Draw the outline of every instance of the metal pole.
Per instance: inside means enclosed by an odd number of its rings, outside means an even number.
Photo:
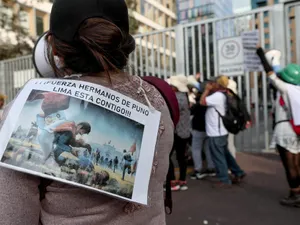
[[[187,26],[184,30],[185,44],[185,69],[186,67],[185,71],[185,75],[189,76],[190,75],[189,66],[189,49],[188,34],[188,28]]]
[[[170,58],[169,62],[170,60],[170,76],[174,73],[173,58],[173,44],[172,35],[172,31],[170,31],[169,34],[169,44],[170,56],[169,60]]]
[[[213,37],[213,44],[214,54],[213,52],[214,58],[214,76],[216,77],[218,74],[218,52],[217,45],[216,30],[216,22],[214,22],[212,23],[213,27],[212,33]]]
[[[201,73],[200,79],[202,83],[204,79],[203,75],[204,77],[203,70],[203,55],[202,40],[202,26],[201,24],[199,25],[198,26],[199,33],[198,31],[199,47],[198,45],[199,49],[199,53],[200,67],[200,75]]]
[[[195,26],[192,26],[192,31],[191,29],[192,37],[192,47],[193,63],[193,75],[196,75],[196,50],[195,35],[196,35],[195,30]],[[192,74],[187,74],[190,75]]]
[[[268,119],[268,112],[267,93],[267,77],[265,72],[263,72],[262,77],[262,81],[263,81],[262,85],[263,97],[263,105],[264,123],[264,132],[265,140],[265,150],[268,151],[269,149],[269,138]],[[261,36],[260,38],[261,42],[261,46],[265,47],[265,38],[263,26],[264,20],[264,16],[262,11],[260,14],[260,32]]]
[[[149,76],[149,59],[148,55],[149,55],[148,49],[149,51],[148,47],[149,49],[148,35],[146,35],[145,37],[146,45],[145,51],[146,49],[145,53],[146,65],[146,76]]]
[[[161,77],[161,60],[160,45],[160,34],[158,33],[156,37],[157,37],[157,51],[158,65],[158,76]]]
[[[286,23],[285,15],[284,10],[284,4],[278,4],[274,5],[273,10],[272,17],[271,17],[273,29],[274,46],[273,47],[278,50],[281,51],[282,55],[281,60],[281,64],[284,68],[286,64],[290,62],[287,57],[290,53],[289,49],[287,48],[286,47],[286,41],[287,39],[290,43],[289,27]]]
[[[295,19],[294,19],[296,24],[295,24],[296,40],[295,39],[296,43],[296,49],[295,53],[297,53],[297,64],[300,64],[300,21],[299,23],[300,17],[300,6],[295,6]]]
[[[152,72],[152,76],[155,76],[155,60],[154,45],[154,37],[152,34],[151,39],[151,60]]]
[[[144,72],[143,65],[144,65],[143,60],[143,51],[142,40],[142,36],[140,39],[139,53],[140,59],[140,69],[141,73],[140,76],[144,76]]]
[[[166,35],[167,34],[163,33],[163,54],[164,70],[164,77],[166,80],[168,76],[167,75],[167,65],[166,61],[167,63],[166,56]]]
[[[206,63],[207,69],[206,67],[207,71],[207,78],[209,79],[211,74],[209,73],[211,73],[210,68],[210,54],[209,39],[209,25],[207,22],[205,25],[205,32],[206,38],[205,36],[206,46]]]
[[[176,45],[176,74],[184,74],[185,72],[185,60],[184,51],[184,29],[183,25],[178,25],[175,27]]]

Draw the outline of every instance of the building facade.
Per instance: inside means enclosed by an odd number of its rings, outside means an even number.
[[[233,7],[232,0],[177,0],[177,16],[178,20],[177,20],[179,24],[196,21],[212,18],[218,18],[228,16],[233,14]]]
[[[49,29],[49,24],[50,16],[53,0],[46,0],[42,1],[32,0],[18,0],[12,1],[0,0],[0,13],[3,18],[11,19],[18,12],[20,19],[21,26],[27,31],[29,38],[28,39],[33,47],[32,39],[36,39]],[[136,6],[135,10],[129,9],[129,15],[134,18],[137,24],[137,28],[133,34],[141,34],[151,32],[157,30],[162,30],[166,28],[175,26],[177,24],[176,7],[176,0],[135,0]],[[153,67],[165,67],[170,68],[170,64],[175,61],[175,32],[171,32],[166,35],[150,35],[146,38],[136,38],[137,50],[136,59],[132,59],[132,64],[134,60],[138,61],[138,65],[135,65],[134,70],[144,74],[143,69],[138,69],[146,64],[148,71],[153,71]],[[16,34],[9,31],[10,27],[5,27],[5,29],[0,30],[0,43],[7,43],[16,44],[17,42]],[[161,58],[158,60],[155,59],[155,65],[149,65],[146,62],[150,62],[152,58]],[[147,61],[145,62],[139,58],[147,58]],[[156,49],[153,54],[152,49]]]
[[[289,22],[289,26],[290,46],[290,50],[291,48],[290,55],[291,63],[296,63],[297,59],[296,46],[296,30],[295,11],[295,7],[290,7],[288,11]],[[267,50],[271,48],[270,35],[270,30],[269,26],[270,22],[270,16],[268,12],[264,12],[263,18],[264,17],[263,27],[264,31],[265,47]],[[251,5],[253,10],[254,9],[261,7],[272,5],[283,2],[287,2],[288,1],[272,0],[251,0]],[[260,19],[258,15],[256,15],[255,18],[255,27],[256,29],[260,29],[261,24]]]
[[[175,13],[176,9],[176,4],[175,0],[136,0],[136,4],[137,6],[135,11],[130,12],[130,15],[133,16],[138,23],[138,28],[136,33],[141,33],[150,32],[156,30],[162,29],[176,25],[177,18]],[[22,26],[28,30],[28,34],[33,37],[37,37],[39,36],[49,29],[49,15],[51,11],[52,5],[53,0],[46,0],[42,2],[38,2],[37,0],[18,0],[14,2],[12,1],[0,1],[1,9],[1,13],[4,17],[11,18],[13,14],[14,10],[20,10],[20,17],[22,17],[21,22]]]

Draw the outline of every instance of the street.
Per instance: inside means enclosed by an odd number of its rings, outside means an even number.
[[[173,214],[167,217],[167,225],[200,225],[204,224],[213,225],[300,225],[300,209],[294,208],[287,208],[282,206],[277,202],[288,194],[288,185],[278,156],[274,154],[257,155],[243,153],[239,153],[237,158],[240,165],[246,172],[247,176],[244,184],[240,186],[235,186],[231,189],[213,189],[211,180],[195,181],[188,179],[189,190],[184,192],[179,192],[173,193]]]

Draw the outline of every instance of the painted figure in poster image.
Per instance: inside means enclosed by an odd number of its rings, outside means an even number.
[[[61,166],[65,162],[65,158],[60,155],[64,152],[68,152],[73,153],[73,155],[77,156],[77,153],[73,151],[70,146],[75,147],[81,147],[85,148],[91,153],[91,145],[85,144],[83,140],[76,140],[76,136],[79,135],[89,134],[91,130],[91,125],[85,122],[76,125],[74,122],[68,121],[63,111],[69,108],[70,101],[70,97],[65,95],[55,93],[45,92],[35,92],[29,97],[29,101],[39,100],[43,99],[41,106],[43,112],[37,115],[37,122],[39,129],[39,134],[38,139],[44,154],[44,163],[48,160],[53,151],[55,161]]]
[[[76,140],[76,136],[79,134],[80,135],[89,134],[91,130],[91,126],[90,124],[85,122],[77,124],[77,125],[73,122],[65,122],[65,123],[61,125],[54,129],[54,135],[53,148],[54,158],[57,163],[61,166],[66,160],[61,154],[64,152],[68,152],[74,154],[72,155],[78,156],[78,154],[75,150],[74,152],[72,147],[79,147],[86,148],[91,155],[91,146],[80,139],[81,140]]]
[[[122,161],[123,164],[124,162],[123,171],[122,179],[124,182],[125,178],[126,171],[127,169],[127,173],[130,174],[131,174],[132,170],[131,172],[131,167],[132,161],[133,161],[131,156],[129,152],[126,151],[128,150],[125,150],[123,151],[124,155]]]

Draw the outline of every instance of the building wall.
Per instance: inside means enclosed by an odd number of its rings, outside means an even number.
[[[232,5],[232,0],[177,0],[177,22],[181,24],[184,23],[190,22],[197,21],[210,18],[221,17],[227,16],[233,14]]]
[[[289,30],[291,38],[290,40],[291,48],[291,53],[290,51],[291,57],[291,61],[292,63],[296,63],[297,58],[296,49],[296,30],[295,22],[296,24],[295,17],[295,9],[294,7],[289,9],[288,15],[289,19],[289,24],[290,30]],[[264,12],[264,18],[263,25],[265,41],[265,46],[266,50],[270,49],[271,48],[270,44],[270,27],[269,29],[270,21],[269,12]],[[278,0],[252,0],[251,3],[253,9],[257,8],[276,4],[281,2]],[[255,28],[257,29],[261,29],[260,26],[260,17],[256,14],[255,21]]]
[[[177,18],[175,13],[176,7],[175,0],[137,0],[137,10],[133,14],[135,18],[139,23],[140,27],[137,33],[143,33],[174,26]],[[22,18],[26,19],[22,22],[25,28],[28,28],[29,35],[33,37],[37,37],[49,29],[49,15],[51,11],[52,1],[48,1],[40,3],[35,0],[30,1],[24,0],[18,0],[18,3],[6,5],[7,6],[6,13],[11,17],[13,8],[17,6],[21,6],[22,12]]]

